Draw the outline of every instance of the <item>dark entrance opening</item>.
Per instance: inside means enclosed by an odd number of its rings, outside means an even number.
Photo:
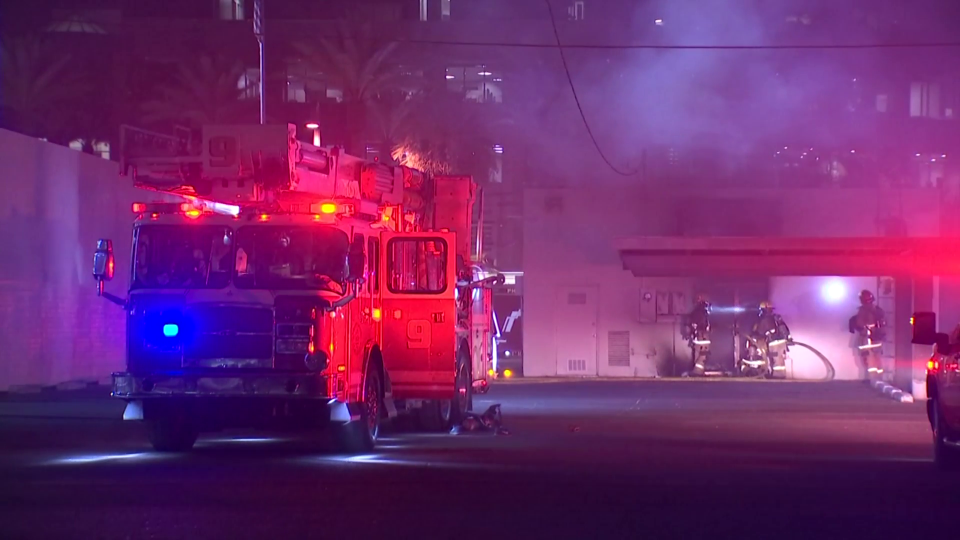
[[[706,295],[713,307],[711,317],[712,334],[710,365],[708,369],[712,368],[727,372],[734,371],[738,347],[737,331],[746,332],[752,326],[761,302],[769,299],[769,279],[759,277],[744,279],[699,279],[695,290]],[[683,359],[689,361],[688,353]]]

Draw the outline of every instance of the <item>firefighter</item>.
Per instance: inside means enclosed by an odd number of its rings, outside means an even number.
[[[766,353],[766,357],[772,378],[782,379],[786,377],[786,367],[785,363],[788,344],[791,339],[790,331],[780,315],[774,312],[774,307],[771,302],[765,301],[760,304],[758,317],[751,330],[751,335]]]
[[[273,264],[270,265],[270,273],[277,277],[289,278],[299,276],[303,276],[305,272],[305,262],[303,253],[294,246],[290,235],[285,231],[279,234],[277,238],[278,244],[277,248],[273,252]]]
[[[706,363],[709,359],[710,347],[710,304],[704,295],[698,295],[692,311],[688,314],[686,324],[682,327],[683,338],[687,340],[692,352],[693,367],[689,374],[696,376],[702,376],[705,372]]]
[[[875,296],[870,290],[864,290],[859,295],[860,305],[857,312],[849,321],[849,330],[851,334],[857,335],[857,346],[860,357],[866,370],[867,380],[881,380],[884,372],[881,359],[882,345],[886,323],[883,310],[875,305]]]

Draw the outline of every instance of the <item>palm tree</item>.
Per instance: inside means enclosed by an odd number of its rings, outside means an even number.
[[[33,136],[50,136],[50,130],[59,121],[58,114],[67,108],[69,103],[90,90],[90,86],[80,73],[72,69],[72,57],[68,54],[51,54],[43,39],[37,36],[22,36],[0,40],[0,71],[2,75],[2,104],[5,115],[12,119],[13,127],[25,134]]]
[[[334,85],[342,91],[344,101],[366,103],[377,98],[383,91],[395,88],[402,78],[395,56],[397,43],[388,43],[378,40],[370,24],[344,21],[340,24],[336,37],[319,39],[317,43],[298,43],[297,48],[311,67],[320,72]]]
[[[240,99],[251,90],[240,82],[246,67],[238,60],[202,55],[194,62],[177,65],[168,84],[160,86],[155,97],[143,105],[143,121],[148,124],[162,123],[167,124],[183,123],[195,128],[210,124],[235,122],[254,108]]]
[[[392,140],[391,155],[401,164],[436,174],[470,174],[482,181],[486,180],[497,165],[497,157],[494,148],[494,141],[490,135],[489,129],[505,121],[492,116],[498,108],[464,101],[460,96],[441,93],[424,93],[411,100],[403,111],[405,115]]]
[[[365,135],[372,104],[399,90],[403,77],[395,57],[396,43],[385,43],[377,38],[371,26],[365,23],[353,21],[341,22],[336,38],[320,38],[316,43],[301,43],[296,46],[310,69],[323,75],[327,82],[342,92],[342,107],[350,121],[347,130],[347,152],[357,152]]]

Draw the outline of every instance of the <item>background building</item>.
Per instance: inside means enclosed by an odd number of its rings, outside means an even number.
[[[760,302],[769,299],[791,328],[795,340],[810,345],[831,361],[837,379],[856,379],[862,376],[846,324],[858,306],[857,294],[863,289],[874,291],[890,322],[886,352],[889,374],[904,377],[903,388],[909,388],[915,375],[922,380],[923,366],[914,374],[914,352],[910,342],[909,317],[913,310],[936,308],[946,321],[960,318],[958,281],[954,276],[924,281],[922,267],[939,260],[953,265],[951,256],[942,257],[955,243],[953,206],[957,198],[946,199],[940,189],[726,189],[705,193],[698,189],[595,188],[529,189],[525,201],[524,290],[524,376],[665,377],[681,375],[693,361],[680,332],[681,317],[690,311],[696,294],[706,294],[715,307],[711,350],[722,368],[733,368],[733,321],[749,330]],[[807,349],[793,347],[788,376],[817,380],[829,374],[820,359]],[[932,253],[894,269],[896,260],[911,250],[918,237],[940,237]],[[896,246],[881,248],[889,255],[863,266],[871,251],[886,242]],[[908,228],[891,230],[892,216],[904,216]],[[693,215],[711,216],[702,220],[684,219],[691,204],[701,205]],[[783,250],[798,254],[794,266],[783,266]],[[735,276],[725,269],[733,262],[740,266]]]
[[[323,142],[345,144],[352,153],[388,160],[424,156],[481,179],[486,189],[484,255],[505,270],[520,270],[523,186],[575,186],[611,183],[714,187],[936,185],[949,175],[958,150],[957,118],[960,96],[957,59],[952,48],[911,48],[716,50],[566,49],[563,67],[547,5],[540,0],[266,0],[268,117],[270,122],[319,123]],[[253,0],[41,0],[2,7],[5,50],[30,50],[29,56],[6,55],[3,126],[102,156],[115,155],[118,126],[124,122],[161,130],[210,122],[256,122],[259,91],[258,48],[252,32]],[[838,5],[824,0],[707,2],[600,0],[555,0],[550,3],[560,40],[566,45],[711,45],[876,44],[950,41],[959,19],[956,6],[932,0],[910,3],[863,1]],[[612,172],[584,128],[585,118],[605,158],[623,175]],[[529,44],[537,47],[487,46],[483,43]],[[400,145],[410,152],[392,155]]]

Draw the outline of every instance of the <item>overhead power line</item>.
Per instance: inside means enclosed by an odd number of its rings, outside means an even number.
[[[778,44],[756,45],[718,45],[712,44],[690,45],[650,44],[559,44],[508,42],[449,41],[439,40],[407,39],[395,38],[387,41],[400,44],[407,44],[489,47],[540,49],[623,50],[848,50],[960,48],[960,42],[913,42],[879,43],[823,44]],[[557,28],[554,21],[555,34]]]
[[[555,20],[550,0],[545,0],[552,24],[557,46],[560,54],[566,77],[574,98],[576,105],[585,128],[595,148],[600,156],[609,168],[617,174],[623,176],[635,176],[640,170],[638,169],[630,172],[621,170],[610,161],[601,148],[593,132],[587,119],[579,99],[569,68],[563,47],[561,47],[559,32]]]

